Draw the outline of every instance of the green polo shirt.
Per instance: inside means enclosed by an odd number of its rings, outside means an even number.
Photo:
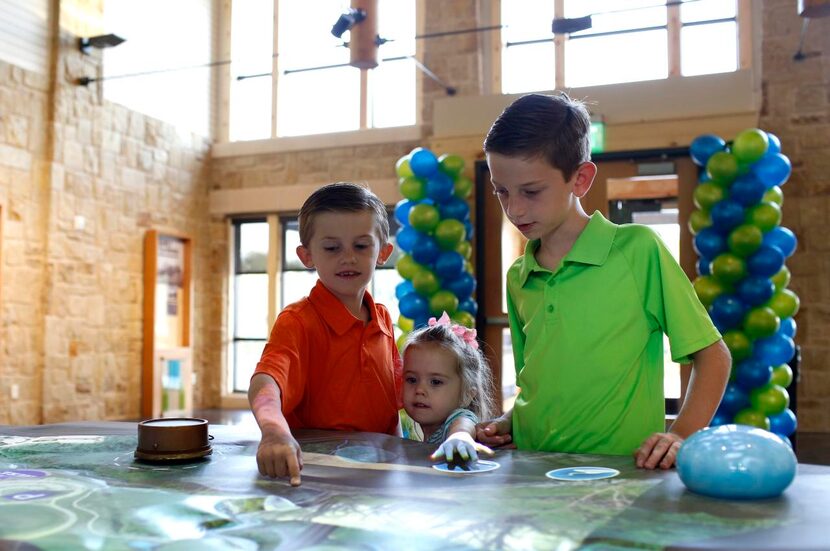
[[[689,281],[658,235],[645,225],[615,225],[596,212],[554,273],[540,266],[534,257],[540,241],[529,241],[524,255],[515,261],[507,273],[508,310],[519,389],[513,412],[513,438],[518,448],[545,451],[629,455],[652,433],[665,431],[665,415],[663,381],[663,333],[668,334],[673,360],[687,363],[691,354],[721,339]]]

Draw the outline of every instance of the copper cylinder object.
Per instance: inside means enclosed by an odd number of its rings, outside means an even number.
[[[211,454],[210,437],[208,433],[208,420],[196,418],[158,418],[140,422],[137,427],[138,433],[138,444],[134,455],[137,460],[149,462],[174,462],[187,461],[201,458]]]
[[[376,40],[378,33],[378,0],[352,0],[351,5],[352,9],[360,9],[365,11],[366,15],[365,19],[351,28],[349,41],[350,55],[350,65],[362,69],[371,69],[377,67],[378,63],[377,59],[378,47]]]

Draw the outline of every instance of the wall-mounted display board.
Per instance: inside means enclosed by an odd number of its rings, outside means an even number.
[[[179,234],[148,229],[145,237],[144,280],[144,335],[141,408],[143,418],[189,415],[192,406],[192,373],[190,343],[190,331],[192,244],[190,237]]]

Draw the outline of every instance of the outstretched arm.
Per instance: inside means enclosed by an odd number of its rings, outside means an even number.
[[[470,418],[460,417],[451,423],[448,437],[430,457],[434,461],[445,459],[448,464],[455,464],[464,467],[477,461],[479,452],[492,457],[494,452],[488,447],[475,441],[476,426]]]
[[[727,383],[731,367],[731,356],[724,342],[720,340],[715,343],[695,353],[689,385],[682,407],[675,421],[667,433],[657,433],[650,436],[634,453],[637,467],[651,469],[658,468],[667,469],[674,465],[677,453],[683,440],[698,430],[708,426],[720,402]]]
[[[300,472],[303,466],[301,448],[291,433],[288,423],[281,411],[281,395],[279,387],[269,375],[259,373],[252,378],[248,393],[249,403],[261,431],[262,436],[256,455],[259,472],[267,477],[289,477],[291,486],[299,486],[301,482]]]

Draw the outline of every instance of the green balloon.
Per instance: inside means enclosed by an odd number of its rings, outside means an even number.
[[[746,335],[754,340],[771,336],[780,328],[780,317],[769,307],[762,306],[754,308],[747,313],[743,322],[743,329]]]
[[[775,202],[764,201],[749,208],[745,217],[746,222],[758,227],[763,233],[767,233],[780,224],[782,217],[781,207]]]
[[[456,246],[454,250],[460,254],[466,260],[470,260],[472,253],[472,247],[471,242],[466,240],[461,240]]]
[[[772,378],[770,382],[783,388],[789,387],[793,380],[793,373],[791,367],[786,364],[782,364],[773,368]]]
[[[399,180],[399,189],[402,196],[413,201],[419,201],[426,198],[426,183],[412,175],[411,177],[401,178]]]
[[[730,351],[734,362],[740,361],[749,357],[752,353],[753,346],[752,342],[746,334],[738,330],[731,330],[724,333],[722,336],[724,342]]]
[[[696,206],[700,209],[707,212],[716,204],[726,198],[726,190],[721,186],[711,182],[705,182],[695,187],[693,194],[693,199]]]
[[[784,288],[774,294],[766,305],[778,315],[782,318],[787,318],[792,317],[798,312],[800,305],[800,299],[794,292],[788,289]]]
[[[737,424],[753,426],[767,430],[770,430],[770,423],[768,417],[762,412],[750,408],[746,408],[736,413],[733,420]]]
[[[752,254],[761,246],[763,238],[763,233],[757,226],[750,224],[743,224],[734,229],[729,235],[727,240],[730,251],[741,257],[746,257]]]
[[[443,312],[447,312],[450,315],[454,314],[458,307],[459,301],[456,295],[450,291],[444,290],[440,290],[430,297],[429,302],[430,309],[432,314],[437,317],[441,316]]]
[[[400,352],[403,348],[406,342],[408,335],[409,332],[404,331],[396,340],[396,345],[399,351]]]
[[[780,291],[786,288],[789,283],[791,278],[791,274],[789,270],[785,264],[776,274],[772,276],[771,281],[774,283],[776,291]]]
[[[434,295],[440,288],[440,281],[433,271],[427,268],[423,268],[412,276],[412,283],[415,290],[422,295],[428,297]]]
[[[750,394],[750,402],[753,409],[762,413],[768,416],[780,413],[789,406],[790,398],[788,393],[785,388],[774,384],[768,384],[753,390]]]
[[[439,169],[443,172],[453,177],[457,176],[463,171],[465,164],[464,159],[458,155],[452,154],[445,154],[438,157]]]
[[[779,186],[773,186],[772,188],[768,189],[765,193],[763,197],[763,201],[768,202],[772,202],[782,206],[784,198],[783,192]]]
[[[401,255],[396,263],[396,269],[403,278],[411,281],[415,275],[425,269],[423,266],[413,259],[411,255],[407,254]]]
[[[414,330],[414,320],[413,320],[402,315],[399,315],[397,325],[404,333]]]
[[[728,290],[728,286],[711,276],[698,276],[694,281],[693,286],[695,291],[699,299],[704,306],[708,308],[716,298]]]
[[[694,236],[702,230],[712,225],[711,217],[708,212],[700,209],[695,209],[690,215],[688,225],[690,231]]]
[[[739,172],[738,162],[734,155],[723,151],[719,151],[710,156],[706,166],[707,172],[710,177],[714,182],[726,185],[730,184],[736,177]]]
[[[437,208],[430,204],[422,203],[411,208],[409,214],[409,222],[413,228],[424,233],[431,234],[440,221],[440,214]]]
[[[471,179],[463,175],[459,175],[455,181],[454,188],[454,196],[460,199],[466,199],[470,196],[473,187],[473,183]]]
[[[439,246],[443,250],[454,250],[459,243],[463,241],[466,235],[466,229],[463,223],[455,219],[449,218],[440,221],[434,231],[434,237]]]
[[[722,253],[715,258],[711,264],[711,273],[717,279],[727,284],[735,283],[742,279],[746,276],[747,272],[746,262],[742,258],[735,254],[731,253]]]
[[[475,328],[475,318],[469,312],[462,310],[458,310],[451,315],[451,319],[455,322],[466,327],[471,328]]]
[[[767,133],[756,128],[743,130],[734,140],[732,146],[731,151],[739,163],[750,164],[760,159],[767,152],[769,141]]]
[[[396,173],[399,178],[404,178],[413,177],[414,175],[411,169],[409,161],[409,154],[398,159],[395,166],[396,168]]]

